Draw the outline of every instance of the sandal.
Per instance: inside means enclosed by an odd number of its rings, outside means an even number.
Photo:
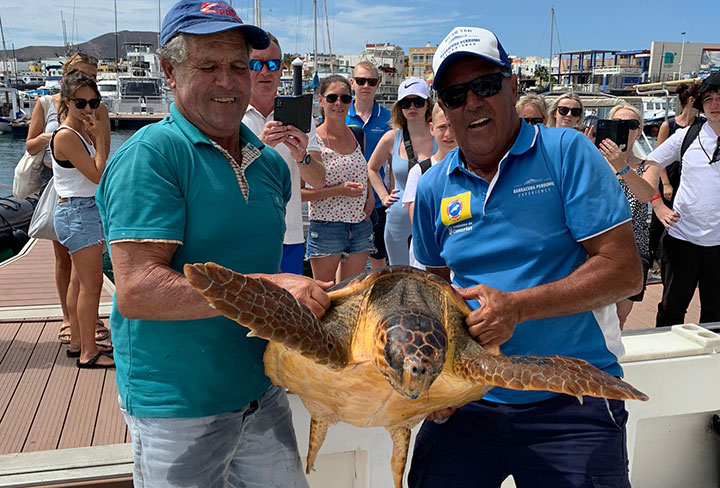
[[[79,358],[81,353],[81,349],[79,348],[75,350],[68,348],[66,351],[66,356],[69,358]],[[113,353],[113,348],[111,345],[110,347],[101,349],[98,349],[102,352],[106,352],[112,355]]]
[[[98,319],[96,323],[95,338],[96,342],[102,341],[107,339],[110,335],[110,331],[105,325],[103,321]]]
[[[106,356],[112,359],[112,354],[106,351],[99,351],[98,353],[85,363],[81,363],[79,359],[76,360],[76,364],[78,368],[83,369],[101,369],[116,368],[114,363],[106,365],[97,363],[101,356]]]
[[[63,322],[60,327],[58,333],[58,339],[61,344],[69,344],[71,341],[71,326],[68,322]]]

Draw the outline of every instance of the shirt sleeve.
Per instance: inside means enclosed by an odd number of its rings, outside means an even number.
[[[182,242],[184,238],[186,210],[177,172],[164,155],[148,144],[142,141],[138,141],[120,149],[108,165],[98,187],[96,198],[108,242],[125,239],[159,239]]]
[[[439,243],[438,229],[439,207],[433,194],[432,186],[428,178],[422,178],[418,180],[412,224],[413,248],[415,258],[419,263],[428,267],[445,267],[446,263],[441,256],[441,247]]]
[[[415,164],[409,171],[404,192],[403,194],[402,203],[403,207],[408,207],[410,203],[414,202],[416,195],[416,189],[421,175],[422,175],[421,167],[419,164]]]
[[[316,123],[313,118],[310,125],[310,130],[308,134],[308,139],[307,152],[311,151],[320,152],[321,150],[317,141],[316,128]]]
[[[560,190],[563,201],[566,224],[573,238],[579,242],[599,235],[631,219],[631,213],[629,204],[619,183],[602,155],[587,137],[580,133],[568,130],[561,139],[562,151]]]
[[[680,160],[680,154],[683,140],[689,128],[684,128],[677,131],[673,134],[647,156],[646,160],[658,163],[661,169],[666,167],[672,163]]]

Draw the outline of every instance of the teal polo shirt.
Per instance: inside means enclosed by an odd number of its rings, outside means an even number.
[[[125,239],[156,239],[173,241],[179,244],[169,266],[182,274],[183,264],[212,261],[242,273],[275,273],[279,271],[285,227],[285,206],[291,195],[290,175],[286,164],[272,148],[264,146],[245,125],[240,128],[241,147],[250,144],[259,150],[260,156],[245,169],[249,189],[248,202],[244,199],[234,172],[229,162],[204,134],[183,117],[173,103],[168,117],[139,131],[121,146],[108,164],[98,187],[96,198],[108,243]],[[111,317],[118,390],[129,414],[140,417],[195,417],[213,415],[240,409],[263,394],[270,384],[261,361],[267,341],[246,337],[249,330],[224,317],[182,321],[129,320],[120,314],[115,302]]]
[[[356,112],[354,106],[355,100],[353,100],[346,118],[346,125],[361,127],[363,130],[365,139],[364,146],[364,155],[366,160],[369,161],[371,156],[380,140],[385,133],[391,129],[390,122],[391,116],[391,112],[382,106],[375,100],[371,114],[366,123]],[[375,208],[383,206],[381,201],[373,189],[375,200]],[[379,173],[384,180],[385,172],[382,166]]]
[[[462,288],[483,284],[505,292],[512,292],[552,282],[566,277],[586,261],[588,256],[582,242],[631,220],[630,208],[617,179],[600,153],[586,136],[572,129],[549,129],[541,125],[531,126],[523,121],[516,140],[501,162],[493,181],[486,181],[465,168],[457,148],[425,173],[418,183],[412,230],[415,257],[422,264],[433,267],[449,267],[453,273],[453,283]],[[614,376],[623,375],[618,360],[624,352],[614,304],[578,314],[523,322],[516,325],[513,336],[500,347],[505,355],[564,355],[583,359]],[[486,400],[503,403],[518,404],[540,401],[555,395],[548,392],[519,391],[496,388],[484,395]],[[476,300],[468,303],[473,309],[480,306]]]

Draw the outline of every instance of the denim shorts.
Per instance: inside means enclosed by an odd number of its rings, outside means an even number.
[[[336,254],[350,255],[358,253],[375,251],[372,223],[368,220],[353,224],[349,223],[320,221],[312,220],[310,224],[307,240],[306,258],[321,257]]]
[[[58,237],[58,241],[72,253],[92,245],[106,241],[105,240],[102,224],[97,206],[93,197],[69,197],[63,202],[58,204],[55,212],[54,223],[55,231]]]

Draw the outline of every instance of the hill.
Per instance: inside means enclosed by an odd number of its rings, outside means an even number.
[[[83,43],[79,44],[73,48],[73,52],[81,51],[87,53],[100,59],[115,59],[116,55],[116,41],[115,33],[107,33]],[[19,61],[29,61],[56,57],[65,54],[64,46],[28,46],[15,50],[15,55]],[[123,43],[130,42],[144,42],[153,44],[153,50],[157,49],[158,37],[157,32],[147,31],[129,31],[126,30],[118,32],[118,43],[119,57],[124,57],[125,53],[123,47]]]

